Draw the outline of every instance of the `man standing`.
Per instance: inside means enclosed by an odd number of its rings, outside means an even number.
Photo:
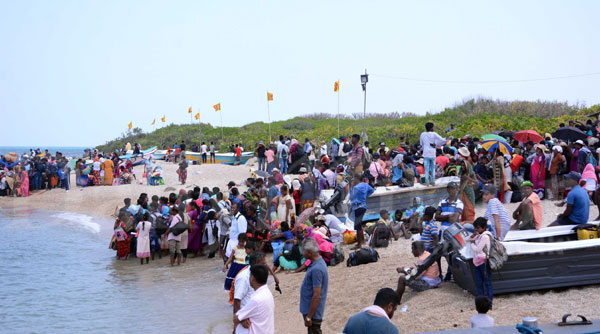
[[[311,261],[302,284],[300,294],[300,311],[304,319],[304,323],[308,334],[322,334],[321,327],[324,313],[327,295],[328,283],[328,273],[326,264],[319,254],[319,248],[317,242],[311,238],[303,240],[302,246],[304,258]]]
[[[255,153],[258,159],[258,170],[261,171],[266,171],[266,163],[265,165],[266,158],[265,151],[266,153],[266,148],[262,140],[260,140],[255,150]]]
[[[208,148],[204,141],[202,143],[200,149],[201,151],[202,163],[205,164],[207,163],[207,154]]]
[[[435,171],[436,167],[435,163],[436,155],[436,148],[446,143],[446,140],[434,131],[434,124],[428,121],[425,125],[426,132],[421,133],[420,140],[420,144],[422,149],[424,161],[425,175],[425,182],[431,185],[435,185]]]
[[[247,221],[244,215],[239,212],[240,204],[237,202],[233,202],[231,206],[232,208],[232,222],[229,236],[230,240],[227,244],[225,256],[228,258],[231,255],[233,248],[237,246],[238,242],[238,235],[246,233],[248,225]]]
[[[362,159],[363,155],[363,146],[359,143],[360,137],[358,134],[353,134],[351,140],[353,147],[349,155],[348,159],[350,170],[353,174],[362,175],[363,169]]]
[[[578,184],[581,177],[579,173],[573,171],[563,176],[565,177],[567,187],[573,188],[568,194],[567,199],[568,200],[555,204],[560,207],[568,204],[564,212],[558,216],[557,220],[549,226],[585,224],[588,223],[589,217],[589,208],[590,204],[589,196],[586,191]]]
[[[234,321],[236,325],[235,333],[239,334],[248,333],[256,334],[261,333],[270,334],[274,333],[274,302],[272,294],[267,285],[267,281],[269,273],[268,267],[263,264],[257,264],[250,267],[250,284],[254,291],[248,301],[236,314]]]
[[[210,146],[210,157],[211,163],[215,163],[216,162],[215,157],[215,147],[214,142],[211,141]]]
[[[288,170],[288,164],[289,148],[282,140],[278,143],[277,148],[277,154],[280,165],[280,170],[282,174],[287,174]]]
[[[391,320],[397,307],[400,303],[400,299],[395,291],[389,288],[381,288],[378,292],[375,298],[374,305],[368,307],[364,309],[359,313],[350,318],[343,329],[343,333],[348,334],[395,334],[399,333],[398,329],[393,324]]]
[[[360,180],[360,176],[357,175],[353,180],[353,185],[350,196],[352,207],[355,216],[354,227],[356,231],[357,239],[357,244],[355,249],[360,249],[364,241],[364,233],[362,223],[362,219],[367,209],[366,199],[372,194],[373,194],[374,190],[368,183],[368,179],[365,178],[362,183]]]
[[[242,149],[239,144],[236,144],[235,151],[236,164],[240,165],[239,164],[241,163],[241,159]]]

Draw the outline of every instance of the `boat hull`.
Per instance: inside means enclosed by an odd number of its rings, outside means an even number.
[[[222,164],[235,165],[237,161],[233,153],[215,153],[215,164]],[[185,157],[189,161],[195,161],[202,162],[202,153],[186,151]],[[245,164],[248,160],[254,156],[250,151],[249,153],[243,153],[240,159],[240,164]],[[210,156],[208,154],[207,158],[208,162],[210,160]]]
[[[139,165],[144,163],[144,161],[148,156],[153,155],[154,151],[155,153],[157,149],[156,147],[153,147],[143,151],[139,154],[134,156],[130,154],[118,157],[121,159],[129,159],[132,161],[132,165],[135,166]]]

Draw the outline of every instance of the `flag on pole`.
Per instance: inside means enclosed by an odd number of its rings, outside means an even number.
[[[164,114],[162,118],[161,119],[161,120],[163,123],[166,122],[166,118]]]
[[[199,120],[200,118],[200,112],[199,112],[194,116],[196,120]]]
[[[189,113],[191,114],[192,112],[192,107],[189,107],[188,112]]]
[[[128,125],[128,129],[131,130],[132,128],[132,122],[129,122]]]
[[[213,105],[213,107],[215,111],[219,111],[221,110],[221,106],[220,103],[216,103],[218,104]]]
[[[269,92],[267,92],[267,97],[268,101],[273,101],[273,93]]]
[[[155,119],[154,119],[151,125],[155,125]]]
[[[334,86],[334,92],[339,92],[339,80],[337,81],[335,81]]]

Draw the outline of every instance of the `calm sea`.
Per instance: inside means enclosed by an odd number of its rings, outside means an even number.
[[[84,150],[89,147],[58,147],[32,146],[34,147],[26,146],[0,146],[0,156],[11,152],[17,153],[19,155],[25,153],[29,155],[31,149],[35,150],[39,147],[43,153],[47,148],[50,153],[54,156],[57,151],[63,153],[63,155],[70,157],[79,157],[83,156]]]
[[[171,268],[166,257],[141,266],[136,258],[120,262],[115,259],[115,252],[107,248],[112,232],[112,221],[94,218],[86,215],[25,209],[0,209],[0,245],[0,287],[0,332],[11,333],[231,333],[231,307],[227,302],[228,295],[223,289],[224,275],[220,271],[219,261],[210,261],[205,258],[189,259],[187,263],[178,267]]]

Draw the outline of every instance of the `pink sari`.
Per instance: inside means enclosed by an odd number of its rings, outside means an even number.
[[[544,196],[545,180],[545,155],[537,155],[536,156],[531,166],[531,180],[533,184],[534,191],[542,200]]]
[[[21,197],[28,197],[29,195],[29,179],[28,175],[26,171],[22,171],[20,174],[20,181],[21,185],[20,187],[21,193]]]

